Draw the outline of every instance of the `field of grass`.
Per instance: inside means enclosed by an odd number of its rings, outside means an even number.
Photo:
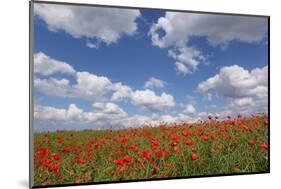
[[[219,174],[227,174],[261,172],[268,172],[268,119],[266,115],[257,115],[250,117],[244,117],[240,115],[236,118],[229,117],[224,120],[209,117],[208,121],[203,121],[191,124],[187,123],[181,123],[165,125],[165,124],[154,127],[149,126],[138,128],[133,128],[118,130],[103,130],[63,131],[34,133],[34,182],[36,186],[45,185],[83,183],[145,179],[175,177],[201,176]]]

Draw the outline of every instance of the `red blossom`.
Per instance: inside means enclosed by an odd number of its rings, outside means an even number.
[[[71,149],[71,147],[64,147],[64,149],[63,147],[61,151],[64,152],[69,153]]]
[[[174,152],[179,152],[180,150],[181,149],[177,146],[174,147]]]
[[[262,144],[261,143],[260,148],[265,149],[267,150],[268,148],[268,144]]]
[[[191,151],[195,153],[197,150],[196,148],[192,148]]]
[[[146,159],[149,158],[151,153],[150,152],[145,150],[145,151],[142,152],[142,156]]]
[[[156,151],[156,156],[160,158],[164,156],[165,153],[162,151]]]
[[[54,160],[58,160],[56,161],[60,160],[60,155],[56,153],[54,154],[53,155]]]
[[[129,155],[126,155],[123,159],[124,162],[129,163],[131,162],[131,159]]]
[[[197,159],[197,155],[196,154],[192,154],[191,157],[192,160],[196,160]]]
[[[153,174],[155,174],[159,172],[160,171],[159,167],[154,167],[153,172]]]
[[[249,139],[248,142],[249,145],[254,145],[254,140],[253,139]]]

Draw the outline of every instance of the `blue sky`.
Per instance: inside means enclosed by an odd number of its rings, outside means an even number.
[[[207,114],[234,115],[239,112],[246,114],[261,112],[267,112],[267,67],[268,61],[267,46],[267,18],[234,16],[193,14],[189,13],[168,13],[164,11],[148,10],[131,10],[88,7],[78,7],[63,5],[35,4],[34,29],[34,46],[35,80],[34,88],[35,110],[35,131],[48,130],[97,128],[139,126],[145,123],[192,121],[206,118]],[[123,86],[130,89],[118,100],[112,100],[113,94],[120,91]],[[102,86],[100,78],[108,80]],[[73,70],[71,71],[66,65],[71,66]],[[68,18],[70,11],[73,17]],[[82,76],[81,72],[89,72]],[[79,16],[80,12],[86,13]],[[94,79],[92,84],[90,78]]]

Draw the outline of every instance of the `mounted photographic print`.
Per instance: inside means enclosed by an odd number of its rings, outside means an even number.
[[[269,16],[231,14],[130,7],[125,7],[32,1],[30,5],[30,187],[46,187],[171,179],[261,173],[269,173]]]

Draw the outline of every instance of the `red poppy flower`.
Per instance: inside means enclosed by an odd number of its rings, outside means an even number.
[[[209,121],[210,120],[212,119],[212,115],[210,113],[208,116]]]
[[[170,168],[168,167],[171,167],[171,165],[172,164],[168,163],[167,162],[166,167]]]
[[[190,145],[194,144],[193,141],[187,141],[186,140],[185,145]]]
[[[260,148],[264,149],[268,149],[268,144],[262,144],[261,143]]]
[[[237,114],[238,119],[239,118],[240,118],[244,117],[240,114]]]
[[[177,146],[174,146],[174,152],[179,152],[180,150],[181,149]]]
[[[147,159],[148,158],[150,157],[150,152],[149,152],[145,150],[145,151],[142,152],[142,156]]]
[[[59,159],[60,161],[60,155],[55,153],[54,155],[53,153],[53,158],[58,161]]]
[[[114,159],[114,163],[119,165],[123,165],[124,163],[124,162],[123,158],[119,158],[115,160]]]
[[[69,153],[71,148],[72,147],[64,147],[64,149],[63,147],[61,151],[64,152],[65,152]]]
[[[50,165],[49,170],[55,174],[59,173],[58,172],[58,164],[57,163],[53,163],[55,164]]]
[[[268,118],[266,118],[264,122],[266,126],[267,124],[268,126]]]
[[[124,167],[120,167],[118,170],[118,172],[122,174],[123,172],[124,174],[125,168]]]
[[[61,143],[65,140],[63,138],[59,137],[57,137],[56,140],[57,143]]]
[[[157,151],[156,154],[156,156],[160,158],[163,157],[164,153],[163,151]]]
[[[161,170],[157,167],[154,167],[153,172],[153,174],[155,174],[159,172]]]
[[[131,159],[129,155],[126,155],[123,159],[124,162],[129,163],[131,162]]]
[[[191,157],[192,160],[196,160],[197,159],[197,155],[196,154],[192,154]]]
[[[197,150],[196,148],[192,148],[191,151],[195,153]]]
[[[87,163],[86,162],[86,160],[78,156],[76,158],[76,163],[81,164]]]
[[[122,137],[120,141],[123,143],[127,142],[129,139],[126,137]]]
[[[45,158],[44,165],[46,167],[48,167],[51,163],[51,161],[48,157],[46,160]]]
[[[254,145],[254,140],[252,139],[251,138],[248,142],[249,145]]]
[[[209,140],[209,136],[207,135],[205,135],[204,138],[205,141],[208,141]]]

